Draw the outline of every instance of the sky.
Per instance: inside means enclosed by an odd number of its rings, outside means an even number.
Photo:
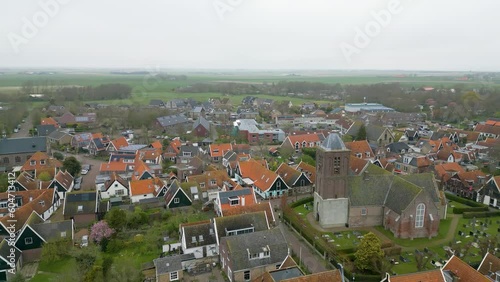
[[[349,70],[367,69],[380,70],[496,71],[500,71],[500,15],[500,0],[461,1],[451,0],[374,0],[370,1],[308,0],[87,0],[40,0],[34,1],[2,0],[0,7],[0,68],[51,67],[77,68],[202,69],[280,70],[284,69]]]

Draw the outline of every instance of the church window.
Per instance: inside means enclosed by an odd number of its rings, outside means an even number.
[[[333,170],[334,174],[340,174],[340,157],[334,157],[333,160]]]
[[[417,205],[416,211],[415,226],[416,228],[420,228],[424,226],[424,222],[425,206],[423,203],[421,203]]]

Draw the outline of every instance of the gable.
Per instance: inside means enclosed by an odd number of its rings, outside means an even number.
[[[176,192],[171,198],[169,203],[167,203],[167,208],[175,208],[187,206],[190,206],[192,203],[189,197],[185,194],[181,188],[179,188]]]
[[[15,246],[21,250],[21,251],[39,248],[41,248],[44,241],[29,225],[26,225],[22,232],[19,235],[16,241]],[[28,242],[31,241],[31,243]]]

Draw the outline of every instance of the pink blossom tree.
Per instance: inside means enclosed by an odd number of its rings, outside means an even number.
[[[102,220],[93,225],[91,229],[90,239],[99,244],[105,239],[109,239],[115,232],[115,230],[109,227],[108,223],[106,221]]]

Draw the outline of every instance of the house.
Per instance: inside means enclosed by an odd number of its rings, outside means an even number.
[[[110,179],[107,180],[103,183],[97,185],[97,192],[98,190],[102,199],[108,199],[114,197],[128,197],[129,188],[128,183],[115,172],[110,175]]]
[[[57,174],[54,177],[54,178],[48,187],[50,188],[54,188],[55,190],[58,194],[61,199],[64,199],[67,192],[70,192],[74,186],[74,179],[72,175],[69,172],[65,171],[59,170]]]
[[[440,220],[444,215],[441,196],[438,191],[436,183],[432,174],[428,173],[403,175],[395,175],[373,164],[369,164],[359,175],[350,175],[350,158],[351,152],[347,148],[338,134],[332,132],[323,142],[316,152],[316,178],[313,207],[315,220],[323,227],[346,226],[352,227],[375,226],[381,225],[399,238],[408,238],[433,237],[437,235]]]
[[[310,188],[313,183],[307,176],[306,172],[300,171],[293,167],[285,163],[283,163],[277,168],[276,172],[285,182],[289,187],[298,190]]]
[[[265,143],[269,144],[281,142],[285,139],[285,134],[283,130],[274,128],[265,129],[261,129],[258,124],[254,119],[238,119],[233,122],[233,135],[238,135],[247,140],[250,144]]]
[[[264,202],[255,203],[251,205],[245,205],[233,206],[227,209],[222,209],[222,217],[228,216],[232,216],[251,213],[261,212],[265,212],[267,219],[267,221],[271,227],[276,225],[276,220],[273,209],[270,201]]]
[[[187,176],[186,181],[192,183],[196,183],[198,188],[201,193],[201,198],[209,201],[213,200],[217,197],[217,193],[222,190],[231,190],[235,188],[237,184],[233,182],[227,174],[222,170],[210,170],[202,173],[203,174],[191,175]]]
[[[360,140],[358,141],[346,142],[345,145],[350,151],[351,149],[351,155],[357,158],[360,158],[366,160],[373,160],[375,159],[375,155],[367,140]]]
[[[234,173],[236,168],[237,163],[240,161],[244,161],[250,159],[251,157],[249,154],[245,153],[241,153],[239,154],[234,151],[227,151],[224,155],[222,159],[222,164],[226,170],[227,174],[231,177],[234,177]],[[237,146],[236,144],[232,146],[234,147],[233,148]]]
[[[116,173],[122,175],[126,175],[128,171],[134,170],[131,167],[135,165],[134,164],[135,155],[134,154],[132,160],[128,159],[127,159],[129,162],[120,161],[116,160],[110,161],[107,163],[101,163],[99,169],[99,174],[102,175],[110,175],[114,173]]]
[[[64,113],[64,114],[57,118],[58,123],[63,127],[65,127],[68,125],[75,124],[76,122],[75,116],[70,112],[69,112]]]
[[[16,238],[15,245],[18,249],[22,251],[23,262],[30,262],[38,260],[41,258],[42,248],[43,244],[53,240],[57,240],[64,239],[70,242],[74,241],[74,228],[72,220],[67,220],[55,222],[46,222],[35,212],[33,212],[26,222]]]
[[[16,191],[24,191],[42,189],[47,189],[50,185],[52,182],[52,180],[47,181],[43,181],[39,179],[33,178],[33,177],[30,173],[26,172],[21,172],[14,182],[14,186]]]
[[[11,281],[15,275],[8,271],[11,269],[15,270],[15,273],[20,273],[23,265],[22,254],[20,250],[14,246],[11,246],[7,240],[4,239],[0,241],[0,281]]]
[[[366,139],[371,145],[376,146],[385,146],[395,141],[394,135],[390,129],[386,127],[377,126],[373,125],[365,125],[366,133]],[[347,134],[352,136],[354,139],[357,137],[359,130],[364,123],[360,121],[353,123],[347,132]]]
[[[491,282],[491,280],[473,268],[468,264],[453,254],[452,256],[443,267],[442,269],[445,275],[445,281],[462,281],[487,282]]]
[[[394,172],[400,174],[409,174],[418,173],[431,172],[431,168],[433,163],[428,157],[424,155],[420,155],[413,153],[407,153],[397,159],[394,163]]]
[[[210,122],[206,120],[203,116],[200,116],[194,123],[192,129],[193,134],[199,137],[205,137],[209,135],[210,131]]]
[[[159,282],[182,281],[183,279],[184,270],[187,269],[187,265],[194,259],[194,254],[181,254],[177,255],[167,256],[155,259],[153,261],[155,267],[156,281]]]
[[[94,156],[101,155],[106,152],[106,150],[110,142],[109,138],[106,136],[102,135],[102,133],[94,133],[96,134],[92,134],[92,138],[89,143],[88,148],[89,154],[94,155]]]
[[[500,122],[496,121],[491,122],[491,119],[484,124],[477,124],[474,129],[475,132],[479,132],[480,133],[480,137],[478,138],[484,138],[488,137],[491,138],[499,138],[500,136]]]
[[[119,151],[124,147],[126,147],[130,145],[127,140],[124,136],[122,136],[118,138],[110,141],[109,145],[108,145],[106,150],[109,152],[115,152]]]
[[[252,233],[260,231],[269,230],[269,223],[267,219],[266,212],[262,211],[254,212],[235,215],[221,217],[217,217],[213,219],[213,223],[216,234],[217,245],[220,246],[222,237],[237,236],[243,234]]]
[[[500,259],[494,255],[489,252],[483,257],[483,258],[477,270],[480,273],[485,276],[490,278],[493,282],[500,279]]]
[[[37,125],[36,130],[37,136],[40,136],[45,137],[49,135],[53,132],[56,131],[56,127],[54,125],[50,124],[46,125]]]
[[[41,120],[41,124],[42,126],[45,125],[51,125],[55,127],[55,128],[59,128],[59,124],[58,123],[55,119],[51,117],[46,117],[48,118],[44,118]]]
[[[99,204],[100,198],[96,191],[80,191],[78,192],[71,192],[67,193],[65,199],[64,198],[63,213],[64,219],[67,220],[73,219],[75,227],[86,227],[95,221],[99,220],[98,214],[107,212],[107,209],[103,210],[99,210]]]
[[[177,169],[177,179],[181,180],[182,181],[186,180],[188,176],[201,174],[205,171],[205,166],[203,160],[199,157],[195,157],[187,159],[187,163],[179,163],[172,166],[170,166]]]
[[[382,281],[383,282],[402,282],[415,281],[438,282],[450,282],[446,278],[442,268],[437,269],[418,272],[417,273],[401,274],[390,276],[388,273]]]
[[[280,176],[262,165],[253,159],[238,162],[235,175],[238,183],[243,186],[252,187],[257,195],[265,199],[280,196],[288,192],[290,188]]]
[[[43,193],[36,198],[29,202],[17,208],[14,214],[12,216],[10,213],[6,215],[0,219],[0,237],[4,238],[9,236],[12,232],[16,233],[21,230],[31,214],[34,213],[38,214],[41,218],[45,220],[49,218],[57,209],[60,206],[59,199],[53,189],[46,189]]]
[[[192,119],[196,119],[202,117],[203,117],[204,119],[206,110],[201,106],[198,106],[194,108],[189,112],[189,114]]]
[[[174,115],[158,117],[156,120],[156,125],[165,131],[174,129],[174,130],[180,127],[183,128],[189,123],[189,121],[184,115],[178,114],[180,115]]]
[[[8,207],[9,199],[15,203],[17,209],[29,203],[42,195],[47,190],[37,189],[35,190],[24,190],[12,192],[6,192],[0,193],[0,217],[6,216],[9,212]],[[58,198],[57,198],[50,202],[57,202],[53,204],[58,204]]]
[[[200,151],[200,147],[189,144],[185,144],[187,145],[181,145],[179,149],[179,151],[176,157],[176,163],[185,163],[189,162],[190,159],[200,156],[201,152]]]
[[[459,196],[473,200],[477,200],[477,193],[478,189],[485,185],[486,181],[488,177],[485,173],[479,170],[474,170],[472,171],[458,172],[452,176],[448,180],[443,183],[444,190],[452,192]]]
[[[180,224],[179,229],[179,234],[181,239],[181,243],[182,253],[187,254],[194,254],[196,259],[207,257],[213,257],[218,255],[218,250],[214,227],[213,228],[212,222],[210,220],[192,223],[186,223]]]
[[[403,142],[395,142],[386,146],[386,149],[387,153],[396,154],[398,155],[403,154],[410,153],[413,151],[409,145]]]
[[[176,180],[174,180],[170,185],[167,190],[165,196],[165,200],[166,208],[170,209],[172,208],[176,208],[190,206],[192,203],[192,201],[185,191],[180,187],[180,183]]]
[[[415,143],[420,138],[419,134],[417,130],[414,130],[406,129],[404,133],[404,135],[406,139],[409,143]]]
[[[446,182],[453,176],[458,173],[462,173],[465,172],[464,168],[462,167],[457,163],[451,162],[453,163],[444,163],[437,165],[436,164],[434,168],[435,176],[436,178],[439,182],[444,184]]]
[[[152,178],[138,180],[133,180],[129,182],[129,193],[132,203],[139,203],[141,200],[153,198],[161,198],[165,196],[167,191],[167,185],[160,179],[156,177]]]
[[[20,171],[29,173],[35,178],[39,177],[42,173],[46,172],[52,178],[62,166],[62,163],[58,160],[50,157],[44,152],[36,152],[25,162]]]
[[[73,138],[71,142],[71,146],[76,149],[88,149],[88,147],[93,137],[91,133],[81,133],[73,135]]]
[[[218,162],[222,161],[224,155],[228,152],[232,150],[232,144],[228,143],[225,143],[221,144],[210,144],[209,147],[209,154],[213,162]]]
[[[287,257],[289,253],[288,245],[286,239],[279,228],[274,229],[254,232],[235,236],[230,236],[221,238],[219,249],[222,270],[226,273],[230,281],[249,281],[256,277],[261,275],[266,272],[277,269]]]
[[[252,189],[248,188],[241,188],[229,191],[219,191],[215,200],[214,201],[214,209],[217,215],[221,217],[225,210],[226,211],[236,207],[243,206],[252,205],[257,203],[257,198],[256,200],[255,194]]]
[[[0,167],[4,168],[0,171],[10,171],[13,167],[18,166],[22,166],[25,162],[31,158],[31,156],[37,152],[44,152],[50,155],[50,149],[48,145],[46,137],[25,137],[23,138],[4,138],[0,139]]]
[[[323,133],[310,133],[312,134],[307,134],[291,135],[287,136],[283,142],[280,147],[285,148],[294,149],[296,153],[297,152],[301,151],[302,148],[312,148],[318,146],[324,139],[324,137]]]
[[[496,177],[491,177],[483,187],[478,190],[477,195],[477,201],[489,206],[494,207],[500,207],[500,176],[494,176]]]
[[[70,144],[73,137],[72,135],[65,131],[60,130],[56,130],[52,132],[47,136],[47,142],[50,144],[54,144],[58,146],[69,144]]]
[[[64,112],[65,108],[64,106],[60,105],[50,105],[47,109],[47,111],[54,112],[57,114],[60,114]]]
[[[275,270],[272,270],[261,275],[253,279],[252,282],[281,282],[279,281],[288,282],[318,282],[322,281],[335,282],[344,282],[341,272],[338,270],[333,270],[305,275],[290,256],[281,264],[281,266]],[[288,261],[293,261],[289,264]]]
[[[165,102],[164,102],[161,100],[155,99],[151,99],[149,105],[150,107],[165,108]]]

